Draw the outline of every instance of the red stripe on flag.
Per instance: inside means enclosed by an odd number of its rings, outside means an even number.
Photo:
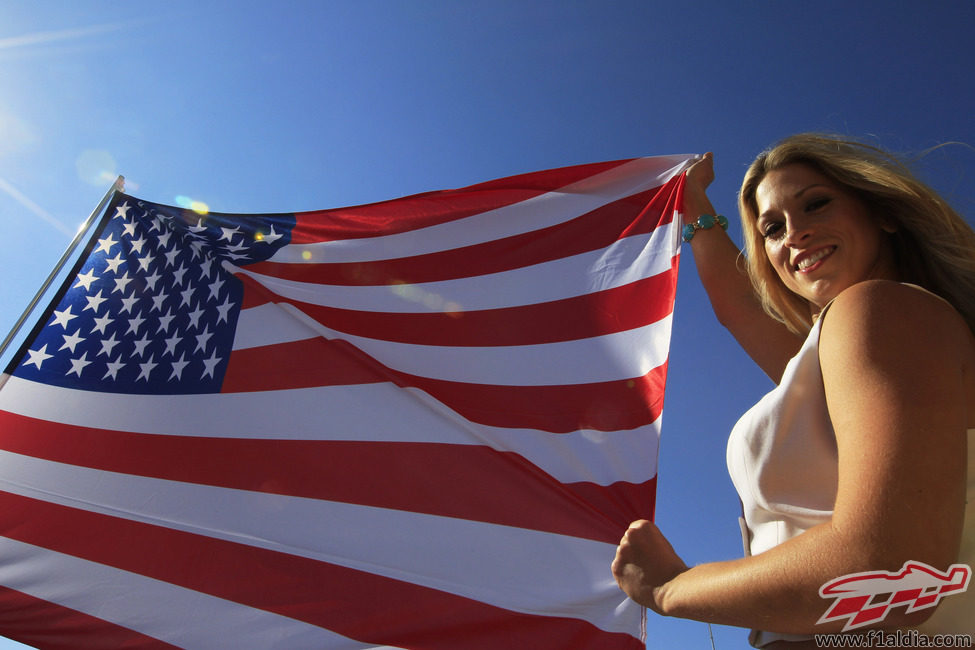
[[[6,637],[22,643],[47,650],[102,650],[106,648],[153,648],[161,650],[176,647],[135,631],[60,605],[0,585],[0,624]]]
[[[482,446],[426,443],[237,439],[140,434],[58,424],[0,411],[0,448],[15,453],[93,469],[190,483],[341,502],[466,519],[587,538],[615,544],[629,522],[652,515],[655,479],[639,484],[619,482],[607,487],[588,483],[562,484],[519,455]]]
[[[670,222],[673,217],[670,200],[673,189],[669,184],[607,204],[572,220],[537,230],[483,243],[416,256],[365,262],[330,263],[325,260],[302,264],[263,262],[248,265],[247,269],[256,273],[293,281],[335,285],[360,286],[420,283],[486,275],[530,266],[603,248],[624,237],[650,233],[658,226]]]
[[[470,421],[491,426],[514,428],[529,428],[556,433],[566,433],[582,429],[609,431],[637,428],[654,422],[662,411],[667,364],[662,364],[641,377],[593,383],[546,386],[511,386],[465,383],[421,377],[389,369],[346,342],[333,340],[336,349],[343,348],[381,376],[401,387],[419,388]],[[281,344],[237,350],[231,354],[221,392],[245,392],[302,388],[343,383],[334,370],[321,360],[318,354],[321,340],[315,338]],[[266,368],[263,374],[251,372],[254,367]]]
[[[640,650],[644,644],[629,634],[605,632],[582,620],[521,614],[437,590],[297,556],[71,508],[0,491],[0,524],[11,538],[313,624],[363,642],[430,650],[495,650],[500,647],[559,647]],[[63,530],[98,531],[99,535],[64,535]],[[450,621],[449,625],[431,626],[430,621]]]
[[[388,372],[372,359],[345,341],[315,337],[298,341],[236,351],[231,354],[223,386],[223,392],[237,392],[287,389],[298,387],[352,385],[389,381]]]
[[[672,313],[676,284],[676,269],[607,290],[549,302],[496,309],[426,313],[397,313],[358,311],[311,304],[278,298],[275,302],[291,304],[326,327],[352,335],[382,340],[424,345],[465,346],[505,346],[538,344],[581,339],[629,330],[656,322]],[[245,295],[256,282],[245,277]]]
[[[463,383],[432,379],[399,373],[401,385],[414,386],[426,392],[469,420],[490,426],[538,429],[555,433],[566,433],[582,429],[605,431],[631,429],[650,424],[658,418],[662,410],[666,367],[664,363],[641,377],[595,383],[552,386],[504,386]]]
[[[367,238],[398,233],[439,224],[521,202],[615,168],[630,161],[623,160],[561,168],[504,178],[453,190],[435,191],[387,201],[339,209],[295,213],[299,226],[292,234],[292,243],[297,244],[347,239]]]

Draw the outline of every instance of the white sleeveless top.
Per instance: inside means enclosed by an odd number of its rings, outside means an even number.
[[[728,442],[727,459],[730,475],[742,502],[742,527],[746,555],[757,555],[831,518],[836,495],[837,479],[837,450],[834,432],[827,408],[818,348],[821,325],[820,319],[813,327],[799,352],[787,365],[780,384],[743,415],[733,429]],[[951,633],[975,633],[975,583],[973,579],[967,592],[945,597],[932,617],[917,629],[924,634]],[[967,501],[962,546],[958,562],[975,567],[975,428],[968,431]],[[813,637],[754,631],[750,639],[757,648],[777,640],[805,640]]]

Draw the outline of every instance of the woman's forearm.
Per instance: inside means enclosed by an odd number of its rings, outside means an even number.
[[[750,357],[775,381],[779,380],[787,362],[799,350],[801,339],[787,330],[785,326],[771,318],[764,310],[754,293],[749,279],[743,267],[743,258],[741,252],[725,231],[719,227],[697,230],[690,243],[697,271],[716,317],[721,324],[728,329]],[[693,222],[702,214],[715,214],[714,209],[704,192],[692,190],[685,194],[685,223]]]
[[[818,625],[817,621],[833,603],[819,596],[819,588],[828,581],[853,573],[871,570],[895,570],[901,566],[869,566],[874,557],[864,548],[869,542],[837,531],[830,522],[817,526],[759,555],[734,560],[704,564],[689,568],[655,590],[653,608],[661,614],[715,623],[784,633],[807,634],[838,631],[846,621]],[[920,624],[930,612],[905,616],[903,608],[895,608],[884,621],[885,626],[901,627]]]

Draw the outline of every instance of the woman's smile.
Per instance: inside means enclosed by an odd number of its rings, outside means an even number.
[[[808,301],[812,312],[816,312],[845,289],[859,282],[870,279],[898,279],[889,238],[881,227],[881,223],[855,195],[843,189],[812,167],[799,163],[793,163],[769,172],[758,186],[755,195],[758,212],[757,226],[764,238],[766,255],[775,272],[788,289]]]
[[[809,272],[818,268],[818,263],[832,254],[836,250],[836,246],[830,246],[819,250],[811,254],[801,254],[796,258],[797,262],[795,266],[796,271],[803,272]]]

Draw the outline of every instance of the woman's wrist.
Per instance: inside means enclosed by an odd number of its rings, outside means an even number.
[[[703,213],[696,220],[685,224],[682,230],[682,238],[684,242],[691,242],[699,230],[709,230],[718,227],[722,230],[727,230],[729,224],[727,218],[721,215]]]
[[[652,592],[653,604],[648,606],[656,613],[665,616],[676,616],[675,607],[676,602],[675,597],[678,587],[677,583],[681,575],[690,568],[686,566],[666,582],[655,587]]]
[[[704,191],[692,191],[688,192],[685,190],[683,206],[683,223],[687,224],[695,222],[702,214],[715,214],[713,206]]]
[[[683,193],[684,223],[694,222],[702,213],[714,214],[714,209],[706,193],[707,189],[714,179],[713,160],[713,155],[709,152],[691,166],[685,174]]]

